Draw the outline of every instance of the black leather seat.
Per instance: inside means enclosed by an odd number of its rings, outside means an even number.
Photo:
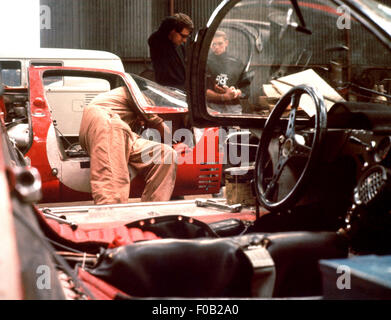
[[[274,261],[276,274],[273,297],[321,296],[322,292],[321,275],[318,263],[320,259],[339,258],[347,257],[348,247],[344,239],[335,232],[282,232],[269,234],[259,233],[243,236],[244,241],[240,241],[241,236],[216,239],[201,238],[197,239],[169,239],[144,242],[105,251],[101,256],[96,266],[89,271],[94,275],[108,282],[132,296],[143,297],[251,297],[251,283],[253,275],[253,269],[250,261],[244,253],[243,248],[254,243],[251,239],[263,239],[262,244],[267,244],[267,248]]]

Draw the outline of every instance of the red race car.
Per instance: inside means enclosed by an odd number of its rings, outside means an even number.
[[[5,93],[6,105],[3,115],[10,138],[23,155],[28,158],[32,166],[37,168],[42,178],[42,202],[61,202],[87,200],[91,199],[91,194],[89,178],[90,166],[89,157],[79,145],[78,136],[83,107],[97,95],[118,86],[126,86],[137,106],[140,113],[154,113],[163,118],[171,129],[172,136],[164,138],[164,142],[172,145],[174,149],[181,143],[181,150],[178,149],[178,171],[173,196],[181,196],[193,194],[210,194],[219,192],[221,179],[223,158],[219,150],[219,137],[217,128],[198,129],[190,125],[185,93],[178,90],[160,86],[153,82],[138,76],[116,71],[80,68],[60,67],[31,67],[29,71],[29,88],[8,88]],[[140,197],[144,187],[144,181],[135,175],[130,167],[132,179],[130,197]],[[153,139],[153,132],[141,126],[133,129],[146,138]]]
[[[212,16],[206,29],[199,30],[188,60],[189,82],[187,88],[191,126],[182,94],[119,71],[60,67],[30,68],[30,89],[5,89],[0,130],[0,183],[3,188],[0,263],[2,277],[0,295],[11,287],[17,289],[6,298],[21,297],[17,274],[10,274],[19,266],[15,256],[19,254],[24,298],[43,299],[63,299],[63,292],[73,283],[71,299],[118,299],[174,297],[219,298],[253,298],[258,309],[259,298],[350,299],[390,299],[391,169],[391,57],[390,8],[376,0],[312,0],[300,1],[232,0],[222,2]],[[255,134],[258,139],[254,165],[245,170],[246,160],[238,169],[251,172],[256,210],[228,211],[233,206],[212,206],[207,208],[185,201],[51,207],[41,208],[27,204],[39,198],[40,182],[35,166],[42,176],[44,201],[88,198],[88,156],[79,148],[77,136],[82,108],[94,95],[118,86],[126,86],[141,112],[159,113],[172,127],[173,136],[166,138],[189,146],[180,154],[175,194],[214,192],[218,190],[221,173],[219,131],[214,126],[247,128],[243,135]],[[252,87],[241,112],[216,113],[206,94],[205,85],[211,77],[207,70],[211,48],[227,40],[215,31],[224,29],[232,44],[230,55],[249,61],[246,76]],[[237,309],[234,303],[225,313],[242,315],[248,308]],[[12,235],[10,211],[15,221],[17,249]],[[149,314],[167,314],[160,307],[148,309]],[[148,137],[151,132],[141,127],[133,129]],[[188,311],[198,315],[204,312],[194,305]],[[142,191],[135,177],[132,192]],[[194,125],[207,128],[203,132],[192,129]],[[204,314],[211,314],[205,301]],[[51,288],[44,280],[51,276]],[[32,167],[25,164],[26,158],[30,159]],[[247,42],[250,50],[242,50]]]

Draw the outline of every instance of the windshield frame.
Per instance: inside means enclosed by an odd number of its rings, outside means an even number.
[[[209,114],[206,108],[205,94],[202,95],[198,92],[205,92],[206,84],[205,73],[206,75],[206,66],[209,52],[210,44],[216,31],[225,17],[232,8],[242,0],[233,0],[231,1],[223,1],[215,10],[212,14],[207,24],[207,27],[199,30],[192,45],[192,51],[190,49],[187,67],[187,93],[190,118],[193,124],[197,126],[203,127],[220,125],[224,126],[234,124],[240,126],[252,128],[259,128],[264,126],[267,118],[249,118],[244,115],[225,115],[213,116]]]
[[[390,19],[390,23],[384,20],[384,10],[375,10],[380,5],[386,7],[387,6],[378,2],[374,0],[365,0],[365,2],[362,0],[332,0],[336,3],[340,5],[345,5],[349,8],[354,17],[358,20],[366,27],[376,35],[381,41],[391,49],[391,14],[385,15]]]

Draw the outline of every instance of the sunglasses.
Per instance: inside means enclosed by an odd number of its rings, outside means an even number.
[[[191,35],[189,34],[184,34],[180,32],[176,32],[184,39],[186,39]]]

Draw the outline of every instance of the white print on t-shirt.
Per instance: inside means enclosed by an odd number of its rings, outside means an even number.
[[[217,85],[222,86],[226,86],[227,84],[228,79],[228,75],[226,74],[219,74],[218,76],[217,74],[216,81]]]

